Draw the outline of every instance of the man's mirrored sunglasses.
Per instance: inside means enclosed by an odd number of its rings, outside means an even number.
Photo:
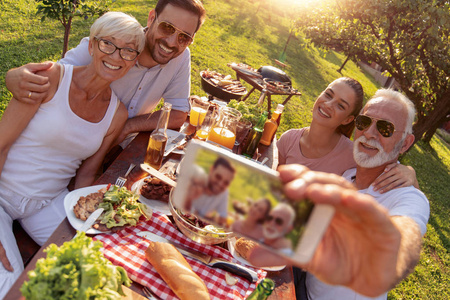
[[[95,38],[98,42],[98,47],[100,51],[104,53],[109,55],[113,54],[116,50],[119,50],[119,54],[121,58],[125,60],[130,61],[134,60],[139,54],[139,51],[138,51],[134,49],[125,47],[126,48],[120,48],[118,47],[110,41],[101,38],[95,37]]]
[[[376,127],[379,133],[384,137],[391,137],[395,131],[395,129],[394,124],[388,121],[369,117],[370,116],[362,115],[358,115],[355,120],[355,125],[357,129],[361,131],[365,130],[370,127],[373,121],[376,120]]]
[[[178,32],[177,40],[179,45],[183,47],[185,47],[189,45],[193,42],[193,37],[185,32],[177,28],[173,25],[165,21],[162,21],[158,23],[157,28],[158,32],[165,37],[167,37],[171,36],[175,33]],[[157,15],[156,18],[157,20]]]
[[[275,217],[271,215],[269,215],[268,217],[267,215],[266,222],[271,223],[269,222],[275,221],[275,224],[279,226],[283,225],[284,221],[283,219],[279,217]]]

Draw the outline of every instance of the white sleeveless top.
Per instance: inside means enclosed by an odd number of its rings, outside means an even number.
[[[0,188],[4,187],[17,193],[24,197],[36,200],[45,200],[52,199],[65,189],[76,172],[83,160],[93,155],[99,149],[112,121],[119,103],[113,91],[108,108],[102,120],[97,123],[91,123],[77,116],[71,109],[69,103],[69,90],[72,79],[73,65],[63,65],[65,72],[57,91],[52,99],[48,102],[41,104],[38,110],[28,125],[15,142],[10,149],[0,177]]]

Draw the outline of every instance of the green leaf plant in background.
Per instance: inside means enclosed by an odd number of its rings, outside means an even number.
[[[58,20],[64,26],[64,41],[62,55],[63,58],[68,49],[68,45],[70,32],[73,18],[76,17],[81,17],[85,19],[96,16],[96,15],[100,16],[109,10],[109,7],[117,0],[102,0],[98,1],[80,0],[39,0],[37,7],[37,15],[42,14],[43,15],[41,19],[42,23],[47,18]]]

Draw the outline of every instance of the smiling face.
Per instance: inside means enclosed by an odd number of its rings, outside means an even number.
[[[128,71],[136,62],[137,58],[131,61],[125,60],[121,57],[119,49],[117,49],[111,54],[107,54],[103,52],[99,49],[99,45],[100,41],[96,39],[90,39],[89,44],[89,50],[93,58],[91,63],[94,67],[99,76],[107,81],[111,82],[116,80],[124,76]],[[125,42],[124,40],[115,38],[110,36],[105,36],[100,38],[113,44],[117,47],[121,48],[125,48],[138,49],[134,43]]]
[[[210,193],[210,194],[217,195],[221,193],[227,189],[231,183],[234,177],[234,172],[222,165],[216,165],[218,166],[212,168],[209,174],[208,181],[208,186],[207,186]]]
[[[254,219],[255,220],[260,220],[265,219],[265,218],[267,214],[270,209],[270,203],[268,200],[264,199],[259,199],[261,200],[254,201],[250,207],[249,209],[248,216]]]
[[[353,121],[354,118],[351,114],[355,106],[356,97],[355,90],[343,81],[334,81],[328,86],[326,90],[321,93],[315,102],[313,108],[313,122],[331,127],[331,128],[335,129],[342,124],[347,124]]]
[[[193,37],[197,28],[198,22],[198,16],[182,8],[169,4],[164,9],[157,17],[154,10],[150,12],[147,24],[148,28],[146,35],[146,47],[141,57],[147,62],[152,61],[157,64],[166,64],[172,59],[180,55],[185,50],[187,46],[182,46],[178,44],[178,31],[172,35],[167,37],[162,34],[158,31],[158,23],[164,21],[169,23],[178,29]]]
[[[295,213],[292,208],[290,208],[284,205],[278,205],[269,213],[263,225],[263,233],[265,238],[271,240],[283,237],[292,230]]]
[[[384,165],[397,160],[400,153],[405,151],[409,146],[405,141],[403,134],[406,124],[407,112],[405,107],[400,103],[380,98],[376,98],[367,103],[363,110],[362,114],[374,118],[388,121],[394,124],[395,131],[391,137],[383,137],[376,128],[376,120],[373,120],[370,126],[364,130],[356,130],[355,134],[354,151],[354,158],[358,165],[367,168],[372,168]]]

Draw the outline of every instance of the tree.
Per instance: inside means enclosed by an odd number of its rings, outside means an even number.
[[[48,18],[59,20],[65,30],[62,57],[64,57],[67,51],[70,32],[73,18],[77,16],[86,19],[90,16],[101,15],[105,13],[110,5],[117,0],[101,0],[97,1],[81,0],[38,0],[37,14],[42,14],[41,22]]]
[[[332,49],[342,52],[350,58],[368,62],[376,62],[391,76],[397,81],[403,91],[414,103],[418,113],[418,118],[414,126],[416,141],[422,139],[428,144],[439,125],[450,119],[450,0],[323,0],[315,3],[313,8],[302,10],[297,22],[299,30],[303,32],[308,42],[327,49]]]

